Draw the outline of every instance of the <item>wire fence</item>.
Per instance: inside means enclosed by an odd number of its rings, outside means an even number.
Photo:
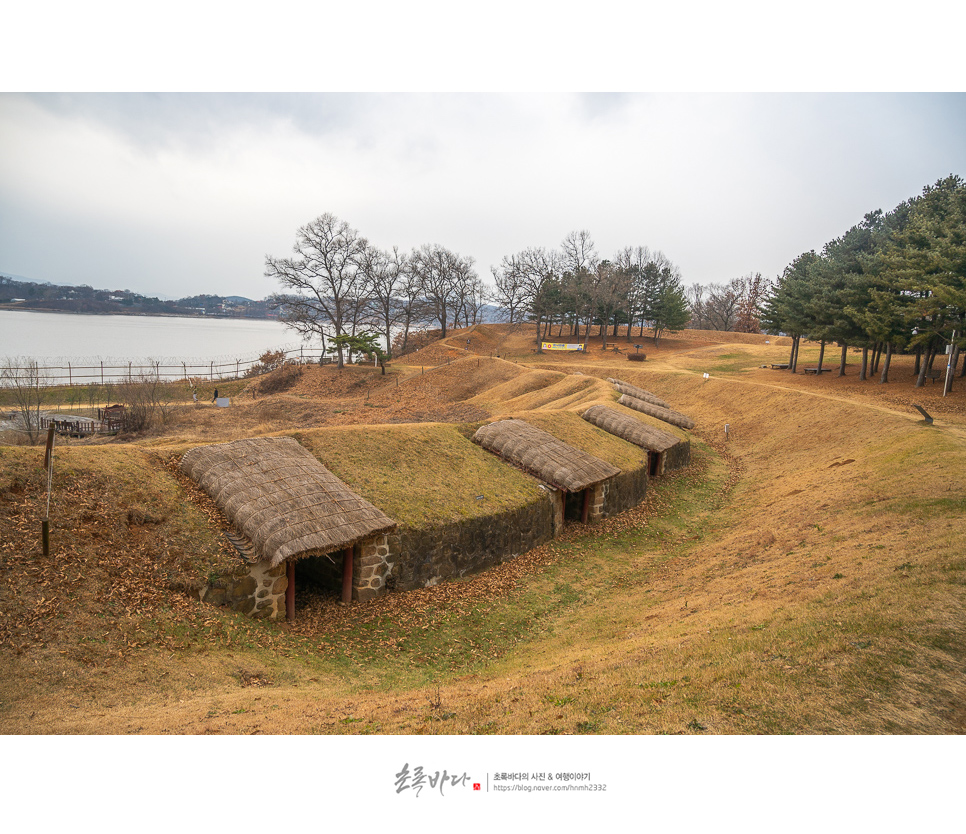
[[[117,360],[77,363],[69,361],[51,365],[38,359],[35,372],[38,382],[44,387],[100,384],[104,385],[148,379],[163,381],[197,380],[222,381],[250,376],[264,369],[259,357],[228,360],[224,358],[207,362],[166,360],[150,361],[139,360],[116,364]],[[301,346],[271,352],[284,354],[280,362],[302,364],[313,362],[324,364],[331,360],[321,347]],[[0,366],[0,388],[14,385],[13,379],[24,377],[24,365]]]

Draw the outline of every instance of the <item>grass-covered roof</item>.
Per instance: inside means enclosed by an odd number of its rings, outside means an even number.
[[[402,525],[413,527],[441,524],[508,511],[542,499],[543,493],[534,479],[506,465],[470,441],[458,424],[416,423],[372,426],[345,426],[316,429],[297,433],[300,442],[355,491],[377,505]]]

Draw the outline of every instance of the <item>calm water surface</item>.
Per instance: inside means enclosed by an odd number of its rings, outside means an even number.
[[[254,359],[267,350],[282,348],[298,349],[300,343],[298,334],[274,320],[161,317],[56,313],[0,310],[0,365],[4,357],[26,357],[40,360],[46,364],[56,360],[81,364],[88,361],[194,361],[201,362]]]

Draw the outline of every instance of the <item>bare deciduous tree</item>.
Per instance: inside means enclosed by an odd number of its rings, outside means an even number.
[[[125,406],[124,426],[127,431],[136,432],[146,432],[159,423],[163,424],[167,420],[173,399],[170,384],[163,381],[157,371],[153,373],[135,375],[116,384],[115,392]],[[152,359],[151,364],[156,364]]]
[[[390,254],[370,246],[369,252],[364,261],[364,269],[367,273],[370,288],[373,319],[385,339],[387,352],[391,347],[393,330],[402,324],[408,326],[411,315],[410,310],[399,296],[405,296],[405,287],[409,273],[408,257],[395,246]]]
[[[457,315],[465,304],[468,284],[476,275],[472,268],[473,258],[461,256],[437,244],[424,245],[412,253],[410,260],[412,271],[418,277],[421,293],[425,299],[433,320],[440,324],[442,338],[446,338],[448,322],[452,319],[455,323]]]
[[[280,310],[280,320],[304,336],[316,335],[324,342],[326,337],[346,335],[347,325],[358,321],[359,305],[368,301],[366,290],[367,279],[362,265],[369,243],[354,229],[331,213],[326,213],[298,229],[293,251],[295,258],[274,258],[266,255],[266,276],[278,280],[284,291],[272,297],[272,301]],[[338,366],[343,368],[344,360],[341,344],[338,353]]]
[[[519,319],[520,314],[526,304],[527,299],[524,270],[517,256],[504,256],[499,267],[492,267],[491,271],[496,289],[494,299],[499,309],[506,317],[510,324],[516,323]]]
[[[41,435],[41,409],[47,398],[50,380],[46,369],[35,360],[23,357],[9,358],[4,359],[4,367],[0,376],[3,387],[11,391],[24,429],[31,444],[37,443]]]

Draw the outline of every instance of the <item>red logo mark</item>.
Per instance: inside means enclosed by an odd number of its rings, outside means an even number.
[[[473,786],[473,791],[477,791],[481,790],[481,784],[479,783],[474,783]]]

